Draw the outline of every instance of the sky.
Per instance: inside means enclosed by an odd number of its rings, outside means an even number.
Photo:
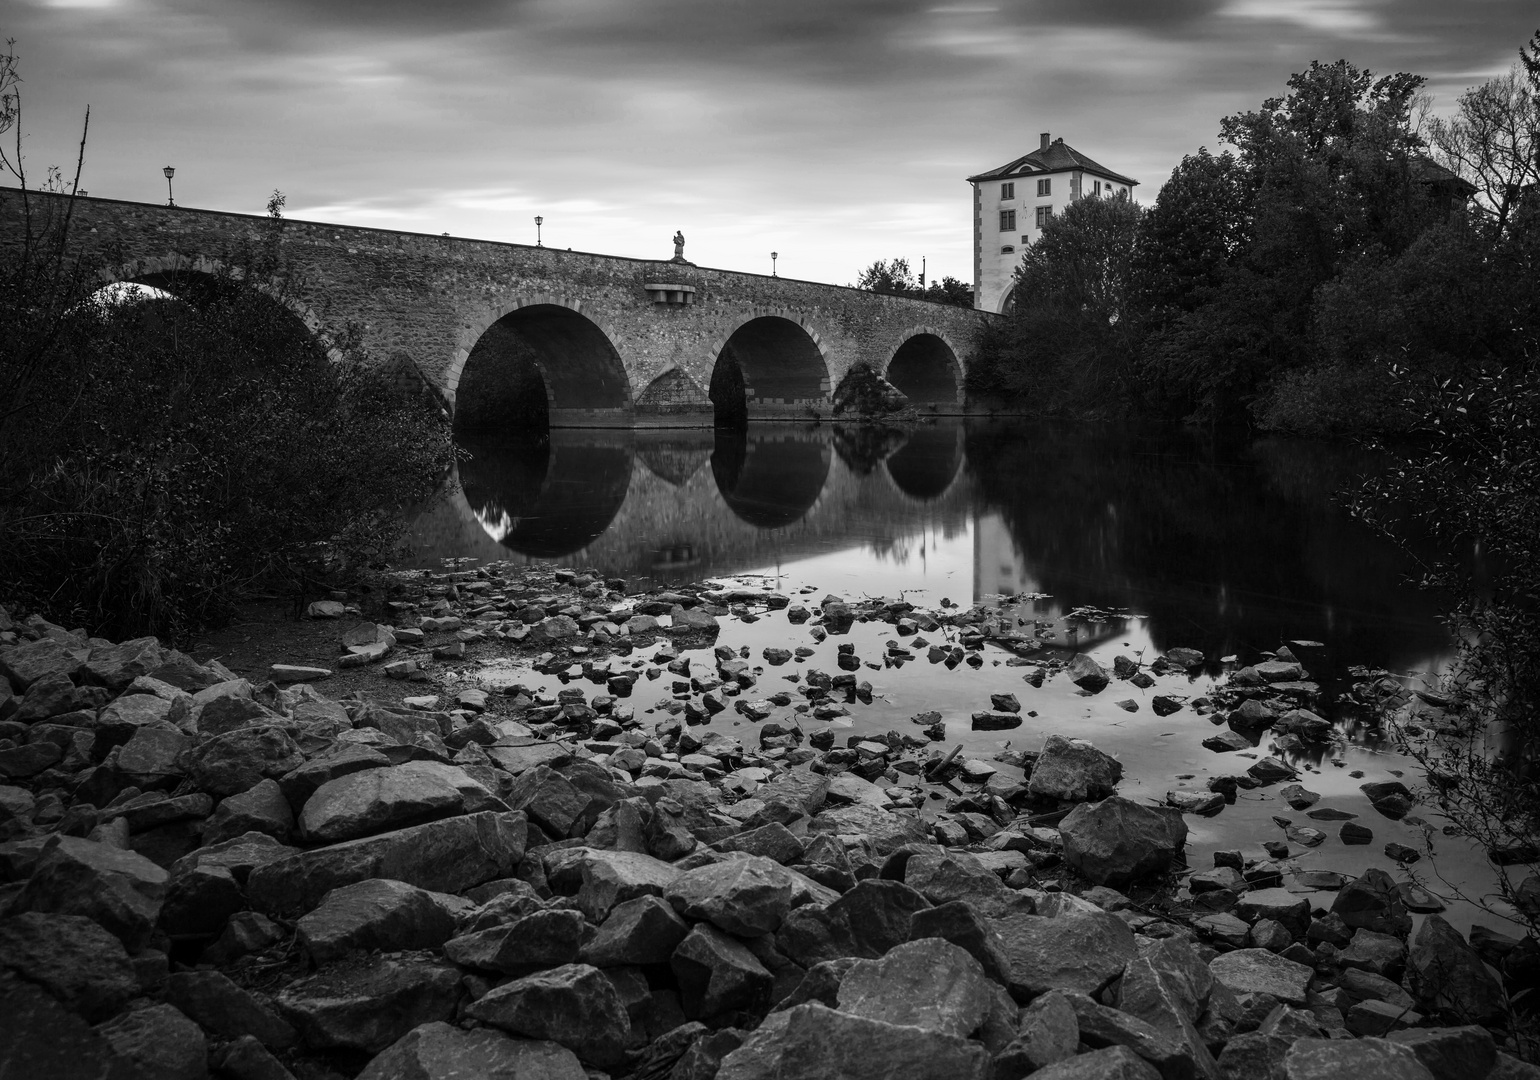
[[[1463,89],[1505,72],[1540,22],[1535,0],[1004,0],[937,4],[907,0],[0,0],[0,39],[13,38],[22,73],[26,163],[36,179],[52,164],[72,166],[85,107],[92,111],[82,186],[94,196],[163,203],[169,163],[178,205],[261,214],[273,189],[285,193],[288,217],[533,244],[539,214],[546,246],[667,260],[676,229],[687,237],[686,257],[700,265],[767,273],[776,250],[780,275],[846,285],[875,260],[902,256],[931,275],[971,279],[971,192],[964,178],[1021,156],[1047,131],[1111,169],[1139,179],[1138,200],[1148,204],[1183,155],[1218,143],[1220,117],[1256,107],[1312,61],[1345,58],[1380,75],[1405,70],[1426,76],[1436,109],[1448,112]]]

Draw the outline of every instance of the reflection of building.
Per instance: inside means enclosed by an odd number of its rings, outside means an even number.
[[[995,312],[1006,310],[1014,283],[1014,272],[1028,246],[1038,238],[1044,222],[1081,197],[1133,197],[1132,189],[1139,182],[1112,171],[1065,144],[1062,138],[1050,141],[1049,133],[1042,133],[1040,148],[1000,167],[968,178],[973,188],[974,214],[973,246],[974,260],[974,307]]]
[[[1002,517],[997,514],[981,515],[975,511],[973,523],[974,545],[974,568],[973,599],[975,604],[988,595],[1012,596],[1019,593],[1039,591]]]
[[[1044,644],[1062,648],[1081,649],[1121,634],[1126,624],[1121,620],[1093,623],[1060,624],[1058,620],[1076,605],[1076,597],[1041,597],[1010,602],[1007,598],[1021,594],[1035,594],[1044,591],[1000,514],[979,514],[976,510],[973,517],[974,603],[997,607],[1001,618],[1009,623],[1017,634],[1034,638]],[[1035,624],[1040,621],[1054,623],[1048,636],[1038,633]]]

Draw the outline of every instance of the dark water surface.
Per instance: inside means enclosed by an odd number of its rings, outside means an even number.
[[[1491,866],[1426,806],[1401,822],[1378,816],[1357,786],[1398,777],[1419,787],[1416,768],[1352,712],[1322,705],[1339,730],[1326,750],[1277,749],[1269,733],[1252,753],[1214,754],[1200,744],[1215,731],[1214,718],[1187,709],[1162,719],[1150,711],[1149,695],[1202,695],[1235,666],[1296,638],[1324,642],[1335,665],[1385,667],[1419,686],[1446,664],[1451,649],[1433,600],[1408,585],[1409,559],[1350,518],[1337,495],[1376,464],[1352,446],[1295,440],[1219,441],[1179,430],[957,421],[901,429],[753,424],[748,430],[558,431],[520,443],[467,443],[456,490],[417,519],[411,534],[418,566],[438,568],[446,557],[590,567],[640,586],[714,579],[796,593],[811,607],[824,595],[898,597],[923,605],[988,603],[1058,650],[1086,651],[1108,666],[1120,654],[1147,661],[1176,645],[1202,649],[1209,664],[1193,676],[1165,676],[1146,693],[1118,681],[1098,696],[1085,696],[1062,678],[1032,689],[998,648],[979,671],[927,663],[877,664],[893,631],[887,624],[857,623],[848,635],[818,644],[778,611],[751,623],[725,619],[720,640],[758,661],[765,646],[814,646],[812,657],[759,675],[765,697],[809,667],[834,672],[837,642],[854,642],[877,698],[834,724],[844,734],[915,730],[908,718],[930,709],[943,712],[950,744],[985,762],[1003,747],[1037,748],[1049,732],[1089,739],[1124,762],[1123,795],[1162,802],[1170,789],[1205,790],[1209,777],[1240,773],[1266,753],[1300,768],[1300,783],[1375,831],[1371,846],[1344,847],[1336,825],[1291,812],[1274,787],[1248,792],[1214,819],[1189,816],[1191,865],[1206,870],[1216,848],[1239,847],[1260,858],[1262,841],[1283,839],[1277,815],[1329,834],[1319,848],[1296,848],[1290,867],[1358,873],[1371,864],[1408,878],[1381,853],[1389,840],[1425,851],[1416,878],[1448,899],[1453,921],[1499,923],[1454,898],[1452,884],[1477,897],[1492,891]],[[1026,722],[1013,732],[972,732],[969,717],[1002,691],[1020,697]],[[559,682],[514,664],[473,676],[559,690]],[[638,683],[634,707],[644,722],[664,716],[650,698],[669,696],[665,680]],[[752,744],[754,727],[730,709],[710,725]],[[1106,622],[1065,622],[1064,614],[1087,605],[1131,616]],[[690,659],[706,674],[715,662],[705,649]],[[643,648],[621,666],[641,665],[652,650]]]

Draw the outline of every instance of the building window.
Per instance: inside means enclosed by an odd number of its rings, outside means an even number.
[[[1038,228],[1042,229],[1053,215],[1053,208],[1050,206],[1041,206],[1036,208],[1036,224]]]
[[[1000,250],[1000,254],[1010,254],[1014,253],[1015,248],[1011,245],[1003,245]]]
[[[1020,241],[1022,245],[1029,245],[1031,241],[1029,236],[1025,235],[1020,236]]]
[[[1001,183],[1000,198],[1003,201],[1014,199],[1014,183]]]
[[[1002,210],[1000,213],[1000,222],[999,231],[1004,232],[1012,232],[1016,231],[1016,212],[1013,210]]]
[[[1098,180],[1093,182],[1093,195],[1100,196],[1102,191],[1102,183]]]
[[[1046,197],[1051,195],[1051,179],[1041,179],[1037,181],[1037,197]]]

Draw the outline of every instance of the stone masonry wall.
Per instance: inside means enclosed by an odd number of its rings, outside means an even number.
[[[282,223],[282,255],[300,274],[296,311],[317,332],[355,323],[371,353],[383,359],[407,356],[451,407],[465,360],[480,335],[502,316],[531,304],[554,304],[579,312],[598,326],[617,350],[629,380],[628,407],[647,395],[656,379],[668,377],[646,401],[672,411],[705,400],[716,358],[734,331],[753,318],[772,315],[800,325],[819,348],[833,387],[854,364],[866,363],[883,372],[895,351],[917,332],[942,337],[966,369],[986,322],[994,315],[832,285],[700,267],[512,244],[293,220]],[[214,270],[243,244],[259,240],[265,217],[83,197],[74,201],[71,241],[77,249],[105,259],[104,281],[139,279],[176,270]],[[20,242],[22,197],[16,189],[0,189],[0,245]],[[656,304],[643,286],[656,283],[689,284],[696,290],[687,306]],[[35,211],[58,212],[64,199],[28,192]]]

